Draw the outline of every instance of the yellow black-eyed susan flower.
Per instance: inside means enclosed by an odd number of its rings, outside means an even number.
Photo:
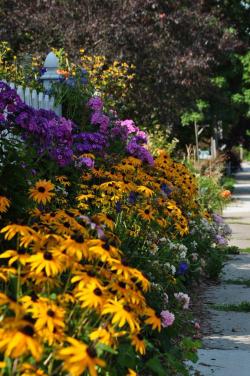
[[[143,355],[146,353],[146,348],[145,343],[143,339],[143,337],[140,333],[136,333],[131,336],[131,344],[135,347],[136,351]]]
[[[155,212],[152,208],[151,206],[147,205],[146,207],[142,209],[138,209],[138,213],[140,216],[142,218],[147,221],[151,221],[154,217]]]
[[[112,324],[116,325],[120,328],[125,326],[127,324],[129,325],[131,332],[139,331],[140,329],[138,318],[135,313],[132,309],[126,302],[124,299],[119,300],[115,298],[113,301],[113,299],[109,299],[107,303],[104,306],[102,311],[102,315],[104,315],[108,314],[112,315]]]
[[[88,308],[92,309],[93,308],[100,311],[105,303],[106,301],[104,288],[100,286],[100,284],[96,285],[94,282],[90,282],[85,288],[83,288],[80,290],[75,294],[76,298],[80,301],[82,309],[83,308]]]
[[[3,213],[7,211],[10,205],[10,200],[4,196],[0,196],[0,213]]]
[[[21,357],[23,355],[31,354],[37,361],[40,360],[42,353],[42,347],[37,338],[33,325],[29,321],[23,320],[19,320],[19,321],[14,318],[6,318],[1,322],[0,335],[0,352],[3,352],[6,357],[17,358]]]
[[[105,367],[105,361],[99,358],[98,357],[96,351],[93,347],[88,346],[84,343],[68,336],[67,341],[70,345],[70,346],[64,348],[58,351],[57,358],[63,361],[63,369],[69,373],[74,376],[79,376],[83,374],[87,370],[90,376],[97,376],[96,366]]]
[[[35,329],[38,333],[42,330],[46,329],[52,333],[56,330],[60,330],[64,329],[65,325],[64,321],[65,311],[63,308],[50,301],[47,299],[40,300],[37,304],[35,304],[27,310],[32,314],[32,317],[36,319],[35,326],[34,324]]]
[[[31,271],[34,271],[36,275],[37,274],[41,273],[44,269],[44,271],[48,277],[50,276],[54,276],[60,273],[64,270],[65,266],[63,263],[62,256],[61,252],[56,249],[52,251],[40,252],[34,255],[31,255],[27,261],[29,263]]]
[[[148,317],[145,321],[145,323],[151,325],[153,329],[157,329],[160,333],[161,329],[161,318],[156,315],[155,311],[151,308],[147,307],[144,312],[147,317]]]
[[[28,254],[26,249],[22,247],[20,247],[16,250],[8,250],[0,254],[0,258],[5,258],[9,259],[8,264],[10,267],[14,262],[19,261],[21,265],[25,265],[30,255]]]
[[[19,371],[20,369],[20,376],[47,376],[47,374],[40,368],[38,368],[31,364],[27,363],[22,363],[20,366]]]
[[[48,202],[50,202],[55,193],[52,192],[54,188],[54,184],[49,180],[40,180],[36,182],[34,187],[29,189],[30,194],[30,198],[32,198],[35,202],[45,204]]]

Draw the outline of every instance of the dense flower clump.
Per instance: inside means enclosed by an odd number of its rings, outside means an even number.
[[[0,111],[1,131],[6,130],[10,132],[15,132],[19,131],[24,139],[29,140],[32,136],[35,141],[37,151],[40,155],[46,153],[58,162],[62,166],[69,163],[72,159],[72,135],[73,123],[69,120],[57,116],[54,112],[40,109],[41,110],[36,110],[23,103],[15,90],[10,88],[7,84],[0,82]]]
[[[24,104],[6,84],[0,82],[0,136],[3,140],[2,159],[0,173],[3,184],[0,188],[0,241],[1,245],[0,288],[0,365],[4,375],[17,372],[21,375],[98,375],[144,376],[153,374],[157,368],[158,375],[187,373],[184,362],[200,345],[191,337],[196,335],[200,323],[193,324],[189,309],[192,301],[186,289],[187,284],[205,274],[210,255],[218,255],[228,238],[229,232],[221,217],[201,210],[197,200],[198,194],[196,178],[183,163],[177,162],[162,150],[154,158],[146,147],[147,135],[136,126],[132,120],[120,120],[115,112],[105,111],[103,101],[97,96],[93,96],[83,105],[89,117],[84,127],[46,110],[35,110]],[[10,137],[16,137],[17,143],[9,142]],[[21,180],[21,192],[15,192]]]
[[[129,154],[135,156],[148,163],[153,164],[153,158],[147,149],[143,146],[147,141],[145,133],[139,130],[131,120],[120,121],[112,118],[103,113],[103,103],[99,97],[93,97],[89,100],[88,105],[91,110],[90,124],[92,125],[92,130],[88,132],[79,132],[76,126],[73,122],[62,117],[57,116],[54,112],[40,109],[36,110],[23,103],[15,90],[11,89],[7,84],[0,82],[0,90],[1,94],[0,111],[1,133],[5,130],[9,132],[19,133],[23,139],[30,140],[30,142],[35,142],[36,150],[39,155],[48,155],[56,161],[60,166],[64,166],[73,162],[73,155],[80,155],[81,153],[98,152],[102,155],[109,150],[114,138],[120,142],[120,148]]]

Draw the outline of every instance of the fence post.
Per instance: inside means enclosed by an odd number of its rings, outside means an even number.
[[[46,69],[45,73],[41,76],[41,80],[43,80],[43,85],[46,93],[49,93],[50,89],[51,89],[52,83],[57,81],[60,79],[61,75],[57,73],[59,66],[59,61],[55,54],[51,51],[47,56],[44,63],[44,68]],[[62,112],[62,106],[63,105],[59,104],[56,107],[55,105],[53,109],[57,115],[61,116]]]
[[[50,52],[47,56],[44,63],[44,68],[46,69],[45,73],[41,76],[41,80],[43,80],[43,85],[46,92],[48,93],[51,88],[52,83],[55,81],[59,80],[60,76],[61,78],[60,74],[56,73],[59,68],[59,61],[55,54],[52,52]]]

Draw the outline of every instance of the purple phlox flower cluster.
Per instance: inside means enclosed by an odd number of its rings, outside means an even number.
[[[15,90],[10,89],[10,87],[2,82],[0,82],[0,113],[5,114],[5,127],[10,128],[19,132],[24,140],[31,138],[39,154],[47,153],[62,166],[69,164],[72,160],[73,153],[72,150],[72,133],[73,123],[65,118],[57,116],[54,112],[41,109],[40,110],[36,110],[23,103]]]
[[[160,314],[162,322],[162,327],[164,327],[165,328],[173,325],[175,319],[175,315],[169,311],[167,310],[162,310]]]
[[[93,111],[91,115],[91,125],[99,125],[99,132],[104,135],[105,135],[107,139],[115,140],[119,140],[124,146],[127,153],[133,156],[138,158],[144,162],[153,165],[154,162],[153,157],[147,149],[143,145],[147,143],[148,140],[145,132],[140,130],[131,119],[122,120],[116,119],[116,115],[113,122],[110,117],[103,113],[103,102],[99,97],[95,96],[88,101],[88,105],[91,109]]]
[[[139,131],[139,128],[135,126],[134,122],[132,121],[134,120],[127,119],[119,122],[120,123],[120,127],[123,129],[125,129],[127,134],[134,133]]]
[[[137,158],[138,158],[144,162],[149,163],[147,164],[152,165],[154,164],[154,160],[153,157],[149,151],[144,147],[137,143],[137,138],[135,135],[127,145],[126,147],[126,151],[131,155]]]
[[[91,124],[94,125],[99,125],[99,130],[100,132],[105,134],[108,130],[110,121],[108,116],[104,114],[100,111],[96,111],[92,113],[91,118]]]
[[[11,114],[17,110],[15,109],[24,105],[19,96],[17,95],[15,90],[10,88],[8,85],[1,81],[0,82],[0,122],[5,122]],[[7,126],[10,124],[6,124]]]
[[[215,213],[213,213],[213,217],[214,221],[218,224],[220,224],[224,223],[224,219],[219,215]]]
[[[227,239],[221,235],[219,234],[217,234],[215,238],[216,243],[219,245],[227,245],[228,243]]]
[[[90,108],[94,111],[102,111],[103,109],[103,103],[100,97],[96,96],[92,97],[91,97],[87,103]]]
[[[80,157],[77,162],[77,164],[76,162],[77,167],[86,167],[90,169],[92,169],[94,166],[94,160],[88,157]]]
[[[74,142],[75,151],[79,153],[97,152],[101,152],[106,148],[109,146],[106,136],[98,132],[92,132],[94,133],[86,132],[82,132],[73,136]]]
[[[182,292],[178,292],[180,293],[174,293],[174,295],[177,301],[182,304],[182,308],[184,309],[188,309],[189,308],[190,298],[191,297],[187,296],[189,295]]]

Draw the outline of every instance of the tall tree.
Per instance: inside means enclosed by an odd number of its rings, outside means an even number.
[[[180,124],[181,115],[196,103],[197,99],[201,98],[215,103],[221,96],[221,90],[211,79],[220,76],[221,71],[226,66],[233,69],[231,62],[232,54],[237,52],[241,54],[247,41],[247,25],[248,1],[232,0],[111,0],[39,0],[30,2],[29,0],[1,0],[1,39],[7,39],[17,51],[45,52],[51,47],[64,47],[73,58],[80,47],[85,47],[88,52],[104,54],[111,58],[120,58],[136,65],[136,78],[130,101],[124,115],[133,117],[148,128],[158,122],[165,128]],[[223,99],[230,103],[226,94]]]

